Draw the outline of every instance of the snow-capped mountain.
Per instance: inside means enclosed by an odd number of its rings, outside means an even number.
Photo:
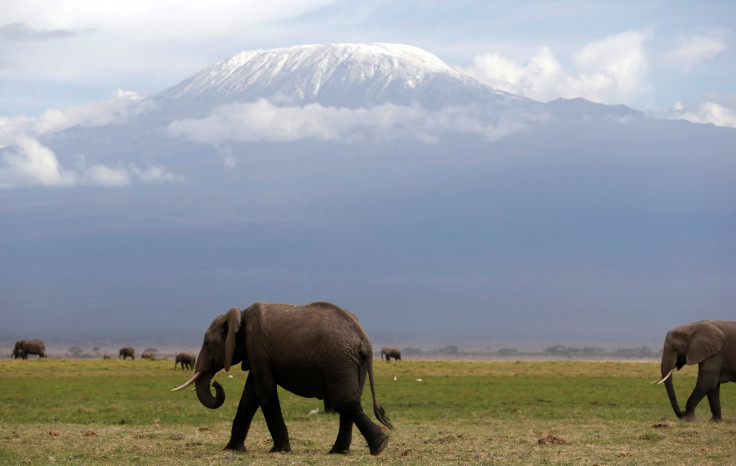
[[[426,108],[437,108],[450,105],[483,104],[532,103],[527,99],[495,90],[447,64],[431,53],[412,46],[395,44],[334,44],[330,45],[308,45],[266,50],[244,51],[207,67],[184,81],[151,97],[161,108],[197,115],[221,104],[266,99],[277,104],[300,105],[317,102],[324,106],[355,108],[387,103],[402,105],[419,104]]]

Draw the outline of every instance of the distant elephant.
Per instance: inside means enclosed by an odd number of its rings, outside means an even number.
[[[155,357],[153,353],[149,351],[145,351],[141,354],[141,358],[144,359],[154,359]]]
[[[226,450],[247,451],[244,442],[256,409],[261,408],[274,443],[271,452],[287,452],[291,450],[288,434],[279,403],[277,384],[296,395],[324,400],[325,407],[340,414],[339,433],[330,453],[348,453],[352,439],[353,422],[367,441],[371,455],[378,455],[387,445],[390,439],[381,428],[367,417],[361,406],[361,397],[367,373],[370,384],[374,413],[377,419],[388,428],[393,428],[383,409],[376,400],[372,364],[373,353],[371,343],[357,318],[352,313],[332,304],[323,302],[300,306],[257,302],[243,311],[233,307],[225,314],[217,317],[206,332],[202,348],[197,358],[196,372],[190,380],[173,390],[181,390],[195,382],[197,396],[203,405],[212,409],[220,407],[225,399],[224,390],[218,382],[214,382],[215,396],[210,391],[210,380],[223,366],[227,372],[232,365],[242,362],[242,370],[249,371]]]
[[[736,382],[736,322],[704,320],[672,329],[668,332],[665,340],[661,364],[661,378],[656,383],[665,382],[668,396],[673,409],[677,417],[689,421],[695,420],[695,408],[707,394],[713,421],[721,421],[720,384],[728,382]],[[699,364],[699,370],[696,385],[686,404],[685,412],[681,412],[677,400],[671,376],[674,369],[680,369],[685,365]]]
[[[13,357],[16,359],[27,359],[29,354],[35,354],[39,356],[39,358],[45,358],[46,356],[44,343],[40,340],[36,339],[32,340],[23,339],[16,342],[13,352]]]
[[[176,355],[174,369],[176,369],[177,364],[180,364],[182,370],[193,370],[195,365],[196,357],[193,352],[181,352]]]
[[[383,361],[384,357],[387,362],[392,358],[397,361],[401,360],[401,355],[399,349],[395,347],[384,347],[381,351],[381,358]]]
[[[124,360],[128,358],[129,357],[133,359],[134,361],[135,357],[135,355],[134,357],[135,352],[134,348],[130,347],[125,347],[120,349],[119,354],[119,358],[122,356]]]

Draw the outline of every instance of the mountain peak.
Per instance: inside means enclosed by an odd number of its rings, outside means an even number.
[[[265,98],[271,101],[286,104],[319,103],[323,105],[356,108],[388,103],[406,105],[415,103],[428,107],[438,107],[448,104],[480,103],[502,99],[519,99],[512,95],[497,91],[448,65],[436,56],[417,47],[401,44],[369,43],[355,44],[305,45],[265,50],[244,51],[211,65],[184,81],[154,96],[155,100],[162,100],[175,107],[199,113],[221,104]]]

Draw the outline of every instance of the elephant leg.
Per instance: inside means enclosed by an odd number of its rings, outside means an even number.
[[[704,371],[701,366],[695,388],[693,391],[686,404],[686,408],[683,414],[683,419],[687,421],[696,421],[695,411],[697,406],[704,396],[711,394],[716,388],[718,384],[719,373],[711,371]]]
[[[352,440],[352,435],[353,421],[346,413],[340,413],[340,419],[339,432],[335,443],[329,453],[334,454],[345,454],[349,453]]]
[[[344,407],[346,414],[356,425],[368,444],[371,455],[378,455],[388,444],[390,437],[385,434],[379,426],[370,420],[363,410],[359,402],[353,402]],[[340,411],[342,416],[343,411]]]
[[[712,416],[711,421],[716,422],[722,421],[720,399],[720,382],[713,391],[708,393],[708,399]]]
[[[274,445],[270,452],[287,452],[291,451],[287,427],[286,427],[281,410],[278,395],[276,382],[270,374],[256,374],[254,380],[255,392],[256,396],[264,415],[268,428],[273,440]]]
[[[245,384],[244,390],[239,404],[237,412],[232,425],[231,437],[225,448],[226,450],[247,451],[244,444],[253,417],[259,406],[255,393],[254,384],[250,373]]]

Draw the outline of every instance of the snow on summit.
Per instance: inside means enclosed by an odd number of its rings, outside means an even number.
[[[241,52],[206,68],[184,81],[154,96],[155,100],[188,112],[198,113],[219,104],[237,101],[253,101],[263,97],[275,103],[292,104],[316,102],[326,106],[351,107],[364,107],[389,102],[402,105],[417,103],[427,107],[519,98],[492,89],[464,73],[448,65],[433,54],[413,46],[397,44],[334,44],[330,45],[310,45]]]

